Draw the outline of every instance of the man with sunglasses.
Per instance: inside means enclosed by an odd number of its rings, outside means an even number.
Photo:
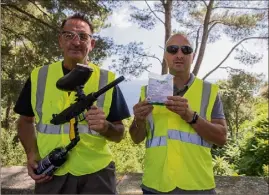
[[[35,189],[35,193],[42,194],[116,194],[116,189],[115,166],[109,149],[107,144],[107,140],[116,142],[120,142],[124,134],[124,128],[122,120],[130,116],[129,111],[123,96],[119,87],[117,86],[105,93],[104,98],[99,98],[94,106],[93,105],[85,115],[85,120],[78,121],[78,128],[80,140],[76,146],[69,152],[67,161],[55,172],[54,176],[44,175],[36,175],[34,171],[37,167],[37,162],[54,149],[61,146],[64,147],[70,143],[69,135],[69,124],[57,125],[51,125],[52,114],[59,113],[76,101],[76,97],[75,92],[65,92],[56,88],[56,82],[61,78],[72,70],[78,63],[88,65],[93,71],[90,78],[84,86],[84,91],[86,95],[101,88],[115,79],[114,73],[102,69],[88,61],[88,55],[94,47],[95,41],[92,36],[93,31],[93,27],[85,15],[78,13],[65,19],[62,23],[59,36],[59,45],[63,52],[64,60],[53,63],[47,66],[42,66],[34,69],[31,74],[24,87],[15,106],[14,111],[20,115],[18,122],[18,134],[27,156],[27,161],[28,175],[36,181]],[[36,122],[36,133],[33,123]]]
[[[159,194],[163,193],[170,194],[215,194],[215,185],[212,162],[211,150],[212,144],[223,146],[226,142],[227,129],[221,101],[218,92],[218,87],[215,85],[197,78],[190,71],[194,56],[193,50],[189,41],[186,37],[180,34],[175,34],[168,39],[164,57],[169,69],[169,73],[174,75],[174,96],[167,97],[167,101],[162,105],[151,105],[146,101],[147,93],[146,86],[143,86],[141,90],[140,102],[133,107],[134,115],[134,120],[130,128],[130,134],[133,141],[137,144],[141,142],[146,138],[146,154],[144,162],[144,173],[142,183],[142,189],[144,194]]]

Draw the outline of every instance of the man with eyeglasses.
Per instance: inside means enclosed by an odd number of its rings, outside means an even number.
[[[78,125],[80,140],[76,146],[69,152],[67,161],[55,172],[54,176],[50,176],[45,174],[40,175],[36,175],[34,171],[37,167],[37,162],[44,157],[55,148],[61,146],[65,146],[70,143],[69,136],[69,129],[65,130],[66,125],[55,125],[49,124],[53,114],[59,113],[76,101],[76,97],[75,92],[65,92],[56,88],[56,81],[71,71],[78,63],[88,65],[93,71],[90,78],[84,86],[84,91],[86,95],[101,88],[115,79],[115,74],[109,71],[100,68],[96,65],[88,61],[88,55],[94,47],[95,41],[92,36],[93,31],[93,27],[85,15],[77,13],[69,17],[62,22],[59,37],[59,45],[63,52],[64,60],[53,63],[49,65],[36,68],[33,70],[22,91],[15,106],[14,111],[20,115],[18,122],[18,134],[27,156],[27,163],[28,173],[31,178],[35,180],[35,193],[40,194],[116,194],[116,189],[115,166],[108,146],[106,141],[120,142],[124,134],[124,127],[122,120],[130,116],[129,111],[124,98],[118,85],[105,93],[104,97],[100,100],[85,113],[85,120],[79,122]],[[37,124],[35,133],[34,121]]]
[[[146,153],[144,163],[144,173],[141,186],[144,194],[215,194],[215,185],[212,162],[211,150],[212,144],[223,146],[226,142],[227,129],[221,101],[218,92],[218,87],[215,85],[197,78],[190,71],[194,56],[193,50],[189,41],[183,34],[175,34],[170,37],[167,42],[164,57],[169,69],[169,73],[174,75],[174,96],[167,97],[167,101],[162,105],[151,105],[146,101],[147,94],[146,85],[141,88],[140,102],[133,107],[134,116],[134,120],[129,130],[132,140],[137,144],[141,142],[146,138]]]

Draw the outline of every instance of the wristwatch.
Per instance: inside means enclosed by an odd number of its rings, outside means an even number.
[[[192,120],[189,122],[187,123],[191,124],[195,124],[197,121],[199,117],[200,116],[196,113],[198,112],[194,112]]]

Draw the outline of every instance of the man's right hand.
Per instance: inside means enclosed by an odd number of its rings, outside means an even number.
[[[152,111],[153,110],[153,106],[152,105],[147,102],[149,101],[144,100],[134,105],[133,110],[134,116],[134,120],[131,126],[130,127],[129,132],[134,143],[137,144],[141,143],[145,138],[147,134],[146,123],[146,118]]]
[[[35,180],[36,183],[41,183],[46,182],[52,179],[52,176],[48,176],[44,174],[38,175],[35,174],[34,171],[38,166],[38,165],[34,158],[28,158],[27,164],[28,174],[33,180]]]
[[[134,115],[136,119],[141,120],[145,120],[148,115],[152,112],[153,108],[153,106],[152,105],[148,103],[149,102],[145,100],[140,102],[135,105],[134,104],[133,111]]]

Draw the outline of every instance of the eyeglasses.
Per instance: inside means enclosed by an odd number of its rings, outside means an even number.
[[[180,48],[181,50],[184,55],[188,55],[192,53],[193,51],[193,49],[189,46],[182,46],[180,47],[176,45],[169,45],[171,46],[167,46],[166,51],[171,54],[173,55],[177,53]]]
[[[62,31],[61,34],[66,41],[69,41],[74,40],[74,39],[76,36],[80,38],[78,39],[83,42],[87,42],[91,37],[92,39],[92,35],[91,35],[87,33],[80,32],[68,31]]]

